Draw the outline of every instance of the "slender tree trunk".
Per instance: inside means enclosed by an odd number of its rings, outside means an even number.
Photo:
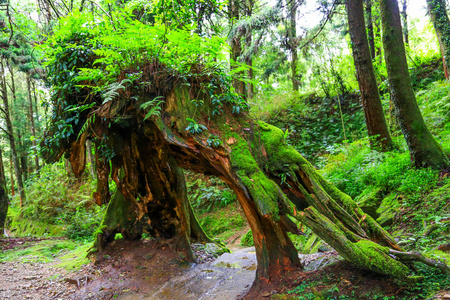
[[[20,166],[19,164],[19,166],[20,172],[22,176],[22,182],[26,182],[28,178],[27,158],[27,154],[25,150],[25,143],[22,139],[21,131],[19,130],[18,129],[17,140],[17,153],[19,157]],[[8,68],[10,73],[11,79],[11,86],[10,86],[12,98],[13,98],[13,103],[17,104],[16,84],[14,70],[12,65],[8,63]],[[12,112],[11,120],[15,119],[14,118],[14,111],[10,111]],[[23,106],[22,104],[22,111],[26,111]]]
[[[5,229],[5,225],[7,214],[9,204],[9,200],[7,195],[6,182],[5,172],[4,168],[2,150],[0,146],[0,235],[1,237],[4,233]]]
[[[404,43],[407,45],[409,45],[409,38],[408,21],[407,8],[408,4],[408,0],[401,0],[402,4],[401,14],[403,33]]]
[[[7,89],[5,67],[4,62],[5,61],[1,60],[0,65],[1,70],[1,74],[0,78],[1,82],[2,95],[4,118],[6,125],[8,134],[8,138],[10,143],[10,150],[12,154],[14,169],[18,186],[18,190],[20,197],[20,207],[23,207],[23,203],[26,199],[22,178],[22,174],[20,166],[20,162],[17,151],[12,122],[11,119],[8,98],[8,94]]]
[[[383,60],[382,54],[382,50],[381,41],[382,40],[381,33],[381,21],[379,15],[374,18],[373,19],[374,29],[374,33],[375,53],[375,57],[378,58],[378,63],[381,64]]]
[[[5,168],[3,160],[3,151],[1,147],[0,148],[0,181],[4,182],[5,186],[5,191],[7,190],[6,187],[6,175]]]
[[[86,143],[86,148],[88,161],[90,164],[90,171],[92,178],[95,178],[96,174],[96,159],[93,153],[92,152],[93,149],[91,140],[87,140]]]
[[[291,77],[293,87],[293,91],[299,91],[299,82],[297,66],[298,61],[297,40],[296,23],[297,1],[289,1],[288,6],[290,18],[289,19],[290,22],[288,32],[288,41],[291,54],[292,58],[291,63],[291,73],[292,79]]]
[[[237,32],[231,39],[231,51],[230,55],[231,63],[238,62],[239,58],[242,54],[241,37],[241,33]],[[239,12],[239,0],[229,0],[229,11],[230,23],[234,26],[235,22],[239,20],[240,13]],[[233,79],[233,86],[236,92],[241,95],[246,96],[246,92],[245,83],[237,79]],[[235,75],[242,76],[242,72]],[[232,67],[232,69],[236,67]]]
[[[447,80],[449,80],[450,64],[450,21],[446,9],[445,2],[442,0],[427,0],[427,7],[438,38],[440,49],[442,56],[443,63],[445,76]]]
[[[35,116],[34,121],[35,119],[35,124],[36,134],[37,132],[38,136],[41,131],[40,127],[40,123],[39,119],[40,119],[39,115],[38,102],[38,97],[36,91],[36,86],[35,81],[32,81],[32,87],[34,102],[34,108]]]
[[[15,196],[15,189],[14,172],[14,167],[12,151],[10,151],[10,173],[11,191],[11,196]]]
[[[31,91],[31,79],[27,73],[26,82],[27,80],[28,101],[29,106],[28,107],[28,116],[30,123],[31,132],[33,136],[32,141],[32,145],[35,153],[34,158],[35,169],[37,173],[38,172],[40,167],[39,164],[39,158],[38,158],[36,146],[37,146],[36,139],[37,138],[35,124],[33,106],[33,99]]]
[[[249,69],[247,72],[247,76],[249,81],[246,86],[247,90],[247,96],[248,100],[253,98],[254,90],[254,86],[252,82],[252,81],[254,77],[253,71],[252,56],[254,55],[249,53],[246,58],[246,63],[248,67],[249,65]],[[252,32],[251,28],[246,30],[246,38],[245,43],[247,48],[251,48],[252,46]],[[252,17],[254,2],[255,1],[251,0],[246,1],[247,9],[246,13],[248,17]]]
[[[8,133],[8,137],[11,151],[12,158],[12,162],[14,166],[14,173],[16,174],[17,184],[19,190],[20,200],[20,207],[22,207],[23,203],[26,199],[25,195],[25,191],[23,187],[22,175],[22,171],[20,167],[20,163],[19,158],[17,154],[16,143],[14,136],[13,126],[12,125],[9,107],[8,98],[8,92],[6,88],[6,83],[5,68],[3,60],[1,62],[1,84],[2,92],[3,110],[4,118],[6,125],[6,129]]]
[[[365,118],[369,137],[371,138],[371,147],[386,151],[392,149],[392,142],[386,122],[375,76],[372,64],[366,32],[366,28],[364,20],[364,15],[363,0],[347,1],[347,8],[349,27],[352,44],[353,56],[355,64]]]
[[[405,49],[402,36],[402,31],[398,4],[397,0],[380,0],[380,6],[383,34],[383,43],[391,95],[392,100],[395,106],[397,119],[408,146],[412,160],[417,167],[432,167],[438,169],[448,166],[448,161],[442,150],[431,134],[425,123],[418,106],[414,93],[409,75]]]
[[[366,4],[366,10],[365,8],[367,19],[367,29],[368,39],[370,50],[371,58],[374,59],[376,54],[375,51],[375,40],[373,23],[372,8],[372,0],[365,0]]]

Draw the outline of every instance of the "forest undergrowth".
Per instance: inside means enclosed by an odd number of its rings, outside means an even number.
[[[389,152],[379,152],[370,148],[370,142],[365,136],[365,127],[358,94],[354,92],[329,97],[316,93],[298,95],[287,92],[285,96],[255,100],[260,105],[252,114],[285,130],[286,140],[310,160],[328,180],[355,199],[365,211],[391,232],[401,246],[410,251],[420,251],[433,258],[450,262],[450,187],[449,170],[418,169],[412,166],[406,146],[389,107],[388,97],[384,97],[384,105],[388,115],[396,149]],[[62,260],[61,266],[74,270],[89,262],[83,253],[90,247],[105,210],[90,201],[97,183],[87,168],[82,178],[77,181],[69,172],[62,160],[56,164],[43,166],[39,174],[29,179],[26,185],[28,199],[21,210],[18,196],[13,197],[8,214],[8,235],[13,236],[64,238],[64,243],[45,240],[30,248],[1,252],[0,261],[22,260],[47,262],[57,258]],[[253,246],[252,236],[246,220],[232,191],[218,179],[186,172],[189,199],[201,225],[209,236],[228,245]],[[399,290],[398,294],[387,295],[384,291],[374,288],[364,294],[364,288],[352,290],[338,278],[332,264],[326,271],[311,276],[295,287],[287,288],[285,293],[273,299],[410,299],[430,298],[450,289],[450,278],[424,267],[418,267],[416,273],[426,278],[423,282],[410,285],[394,284]],[[439,77],[439,66],[435,59],[412,71],[418,101],[427,123],[446,154],[450,154],[450,116],[447,111],[450,104],[450,84]],[[300,253],[310,253],[331,250],[307,229],[303,228],[305,235],[290,236]],[[351,267],[344,265],[340,271],[356,272]],[[367,275],[357,273],[356,277]]]

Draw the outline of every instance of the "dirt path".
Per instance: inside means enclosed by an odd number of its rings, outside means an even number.
[[[6,262],[0,262],[0,299],[66,299],[75,292],[76,287],[60,279],[65,272],[59,268],[54,268],[52,264],[34,263]]]
[[[91,263],[76,272],[69,272],[55,266],[60,260],[56,257],[53,262],[47,263],[38,262],[0,261],[0,299],[96,299],[106,299],[135,300],[139,299],[208,300],[234,299],[243,297],[251,286],[255,277],[256,265],[256,256],[253,248],[235,249],[232,254],[226,253],[213,261],[205,252],[194,247],[197,253],[205,263],[199,264],[188,263],[167,245],[147,240],[131,242],[122,240],[117,240],[107,247],[106,251],[97,257],[95,263]],[[29,239],[0,239],[2,250],[18,249],[37,245],[42,239]],[[307,264],[315,261],[320,263],[322,255],[312,256],[303,256],[302,260]]]

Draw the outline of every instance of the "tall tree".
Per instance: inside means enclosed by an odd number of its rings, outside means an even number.
[[[427,7],[438,39],[442,56],[443,63],[445,76],[447,80],[449,79],[450,65],[450,21],[446,9],[445,0],[427,0]]]
[[[395,107],[397,119],[408,146],[412,161],[419,167],[432,167],[438,169],[448,166],[448,161],[442,150],[431,134],[425,123],[417,103],[412,86],[407,64],[405,48],[403,41],[399,9],[397,0],[380,0],[380,6],[383,36],[383,44],[390,88],[391,98]]]
[[[239,58],[242,54],[241,38],[244,32],[238,31],[231,37],[230,44],[231,47],[230,58],[233,70],[233,64],[239,60]],[[229,18],[231,26],[235,26],[236,22],[240,19],[240,0],[229,0]],[[242,95],[246,95],[246,90],[245,83],[238,79],[234,79],[233,85],[237,93]],[[242,76],[242,72],[240,72],[236,75]]]
[[[298,46],[298,42],[296,26],[296,18],[298,5],[296,0],[288,0],[287,7],[288,7],[289,25],[287,29],[288,42],[287,40],[288,47],[291,53],[291,78],[294,92],[299,90],[299,82],[297,66],[298,60],[298,52],[297,50]]]
[[[408,19],[407,9],[408,5],[408,0],[401,0],[402,7],[401,12],[401,16],[403,33],[404,43],[407,45],[409,45],[409,38]]]
[[[36,138],[36,131],[34,115],[33,103],[33,99],[31,89],[31,79],[29,75],[27,73],[26,78],[27,89],[28,99],[28,117],[30,124],[31,133],[33,137],[32,141],[32,145],[35,151],[36,151],[36,145],[37,147]],[[37,172],[39,169],[39,159],[37,153],[34,155],[34,159],[35,169]]]
[[[1,59],[0,64],[0,70],[1,74],[0,79],[1,97],[3,102],[3,106],[2,110],[7,129],[6,127],[5,133],[7,134],[10,144],[10,148],[13,160],[14,169],[18,186],[18,190],[20,197],[20,203],[21,207],[26,198],[23,184],[22,175],[22,171],[20,165],[20,161],[18,155],[16,144],[10,112],[7,87],[5,67],[5,63],[4,59]],[[10,68],[12,66],[7,66]]]
[[[6,179],[4,166],[3,161],[3,156],[2,149],[0,146],[0,237],[4,234],[6,218],[8,209],[9,202],[8,199],[6,185]]]
[[[369,46],[370,48],[371,58],[374,59],[376,55],[375,48],[375,41],[374,30],[373,21],[372,4],[372,0],[365,0],[366,4],[366,10],[365,8],[367,19],[367,30]]]
[[[347,8],[349,28],[352,44],[353,56],[358,80],[366,123],[369,137],[371,137],[371,143],[372,147],[387,151],[392,149],[392,141],[390,136],[385,118],[372,63],[371,56],[366,31],[364,16],[363,0],[355,0],[351,1],[347,1]]]

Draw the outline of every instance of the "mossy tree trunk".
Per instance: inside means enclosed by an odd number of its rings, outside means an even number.
[[[388,151],[392,149],[392,142],[386,122],[375,76],[372,63],[369,45],[367,37],[364,16],[363,0],[346,1],[350,35],[352,43],[353,56],[359,85],[366,124],[372,148],[379,149],[383,151]]]
[[[446,10],[446,6],[445,1],[441,0],[427,0],[427,6],[429,14],[435,29],[436,34],[438,39],[443,62],[445,76],[447,80],[449,79],[450,65],[450,21]]]
[[[380,0],[380,6],[383,34],[383,43],[391,95],[391,98],[395,106],[396,114],[399,124],[408,146],[412,161],[419,167],[432,167],[438,169],[444,168],[448,166],[448,161],[442,150],[431,134],[424,121],[416,100],[408,71],[405,49],[402,36],[402,29],[400,19],[399,9],[397,0]]]

